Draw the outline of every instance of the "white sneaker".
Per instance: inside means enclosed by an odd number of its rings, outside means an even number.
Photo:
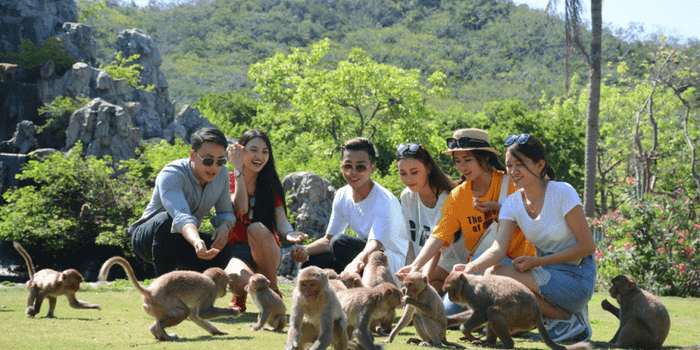
[[[549,336],[553,341],[558,342],[569,339],[585,331],[585,325],[584,327],[573,314],[569,320],[550,319],[548,323],[545,327]],[[531,340],[539,341],[542,340],[539,334],[531,336]]]
[[[587,341],[591,338],[592,334],[592,329],[588,317],[588,306],[586,305],[583,309],[573,315],[577,318],[577,320],[584,328],[583,332],[579,333],[571,339],[576,342]]]

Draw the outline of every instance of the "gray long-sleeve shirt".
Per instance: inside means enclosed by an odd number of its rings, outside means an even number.
[[[190,158],[176,160],[165,166],[157,176],[151,199],[140,219],[133,223],[128,232],[133,233],[134,229],[155,215],[165,211],[174,219],[170,232],[179,233],[185,224],[192,223],[199,228],[205,215],[207,215],[214,206],[216,215],[212,218],[211,222],[214,227],[218,227],[224,220],[228,220],[232,228],[236,220],[233,211],[229,188],[229,177],[227,167],[223,166],[213,181],[202,187],[190,167]]]

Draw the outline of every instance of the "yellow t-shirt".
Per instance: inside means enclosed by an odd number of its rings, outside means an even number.
[[[465,248],[471,251],[489,226],[498,216],[498,211],[483,213],[473,207],[473,193],[470,181],[466,181],[459,186],[453,189],[445,201],[442,210],[442,217],[433,230],[432,235],[437,238],[446,241],[445,247],[449,247],[452,241],[455,232],[461,229],[465,239]],[[520,228],[516,227],[507,251],[507,256],[512,259],[523,255],[536,256],[535,246],[525,238]],[[491,201],[498,202],[504,172],[494,169],[491,182],[488,192],[478,199],[481,201]],[[508,195],[514,193],[516,189],[511,180],[508,187]]]

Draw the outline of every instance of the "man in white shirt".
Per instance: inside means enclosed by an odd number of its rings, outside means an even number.
[[[369,255],[376,250],[383,250],[387,256],[392,275],[404,264],[408,247],[408,238],[402,236],[402,211],[398,199],[385,188],[371,180],[371,175],[376,169],[374,144],[367,139],[359,137],[347,141],[343,144],[341,169],[347,184],[336,192],[331,217],[325,236],[308,245],[296,247],[292,253],[292,257],[295,261],[304,262],[303,267],[310,265],[334,269],[339,273],[343,271],[361,273],[367,263]],[[345,234],[347,226],[355,233],[356,237]]]

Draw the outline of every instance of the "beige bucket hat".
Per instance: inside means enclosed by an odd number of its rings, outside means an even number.
[[[446,139],[448,150],[441,153],[450,155],[452,152],[459,151],[486,150],[499,156],[501,153],[492,148],[489,141],[488,133],[484,130],[473,128],[467,129],[460,129],[454,132],[453,137]]]

